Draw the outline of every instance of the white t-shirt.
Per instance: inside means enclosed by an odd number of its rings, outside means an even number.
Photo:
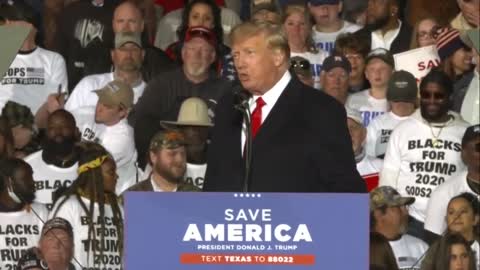
[[[33,52],[26,54],[18,53],[6,73],[0,84],[0,113],[7,101],[13,101],[29,107],[34,116],[37,111],[46,101],[50,94],[57,93],[59,85],[61,85],[61,91],[66,93],[68,86],[67,74],[65,61],[60,54],[38,47]]]
[[[16,269],[17,262],[27,249],[38,244],[43,226],[42,222],[32,211],[22,210],[15,212],[0,212],[0,269],[11,270]],[[48,211],[44,205],[36,203],[31,204],[31,208],[38,214],[43,221],[46,221],[48,217]]]
[[[74,242],[74,255],[83,267],[99,267],[99,269],[121,270],[122,266],[122,258],[120,253],[119,233],[115,224],[112,208],[109,204],[105,204],[104,220],[99,220],[99,205],[95,202],[93,211],[94,227],[94,231],[97,241],[100,241],[101,230],[101,222],[105,223],[105,243],[105,247],[103,251],[103,256],[100,256],[100,242],[95,246],[92,235],[88,242],[88,217],[75,196],[70,196],[61,206],[57,213],[56,210],[65,197],[60,197],[50,214],[50,218],[57,217],[62,217],[70,222],[75,233]],[[88,210],[90,204],[90,200],[80,197]],[[93,249],[97,245],[97,250],[94,257]],[[75,263],[75,267],[79,270],[81,270],[79,265]],[[123,217],[123,210],[119,204]]]
[[[320,79],[320,74],[322,69],[323,61],[328,57],[328,53],[322,50],[319,50],[319,52],[315,54],[310,52],[300,53],[291,52],[291,57],[298,56],[302,57],[306,59],[310,62],[312,75],[314,83],[314,88],[321,90]]]
[[[46,204],[48,209],[52,209],[52,198],[53,192],[59,188],[70,186],[77,177],[77,171],[78,165],[77,163],[68,168],[62,168],[54,166],[55,165],[46,164],[42,157],[43,149],[28,156],[24,159],[33,169],[33,178],[35,182],[36,198],[35,200],[40,203]]]
[[[204,179],[206,170],[207,168],[207,164],[200,164],[202,165],[187,163],[187,169],[185,174],[184,179],[185,182],[193,185],[201,189],[203,188]]]
[[[68,99],[65,105],[65,109],[71,112],[81,107],[90,106],[96,106],[98,100],[98,96],[94,91],[102,88],[108,83],[114,80],[114,73],[112,72],[110,73],[98,74],[87,76],[81,80],[75,87]],[[146,84],[143,80],[141,83],[133,87],[134,97],[134,104],[138,101],[139,97],[143,94]]]
[[[343,26],[339,31],[335,32],[328,33],[320,32],[316,30],[315,25],[312,27],[312,37],[315,44],[317,48],[321,49],[329,53],[330,54],[333,50],[335,46],[335,43],[337,36],[343,33],[350,33],[355,32],[360,29],[361,29],[361,26],[345,21],[343,21]]]
[[[394,254],[397,260],[397,264],[400,270],[404,269],[407,270],[416,270],[420,269],[421,264],[423,259],[422,257],[424,253],[428,250],[428,246],[425,242],[420,239],[410,235],[404,234],[399,240],[393,241],[389,241],[392,248]]]
[[[464,170],[465,166],[461,158],[461,140],[468,124],[460,118],[458,114],[452,112],[448,113],[455,117],[442,128],[431,126],[421,117],[420,108],[411,117],[398,125],[391,134],[384,161],[384,166],[380,176],[380,186],[387,185],[394,187],[402,196],[409,196],[417,198],[409,209],[409,214],[421,222],[425,221],[428,200],[439,185],[452,179]],[[435,139],[433,133],[437,138],[437,146],[433,145]]]
[[[367,155],[365,155],[365,157],[359,162],[356,165],[357,170],[361,176],[365,181],[367,185],[367,188],[369,191],[378,186],[379,176],[379,172],[381,171],[383,164],[383,160],[379,159],[380,158],[371,157]]]
[[[352,109],[360,111],[362,116],[363,122],[364,127],[368,127],[369,123],[377,117],[383,114],[389,110],[389,105],[387,99],[377,99],[371,96],[369,92],[370,89],[367,89],[360,92],[355,93],[348,96],[345,106]]]
[[[366,145],[365,146],[367,155],[375,157],[383,156],[385,154],[390,135],[394,128],[400,123],[408,118],[408,116],[404,117],[398,116],[391,111],[377,117],[368,124],[367,131]]]
[[[447,226],[445,218],[447,214],[447,207],[450,200],[454,197],[462,193],[467,192],[476,195],[471,189],[468,185],[466,175],[467,177],[467,171],[463,171],[447,182],[441,185],[433,192],[431,197],[428,203],[424,228],[436,234],[441,235],[447,228]],[[476,197],[480,199],[480,195]]]
[[[113,157],[117,166],[117,173],[119,177],[117,181],[116,190],[116,194],[119,195],[125,190],[136,183],[137,173],[136,165],[137,156],[137,152],[135,148],[133,128],[128,124],[126,119],[123,119],[115,125],[111,126],[95,123],[95,107],[82,107],[72,112],[75,118],[77,126],[81,133],[82,140],[96,142],[102,145]]]
[[[398,28],[387,31],[384,35],[381,30],[377,30],[371,33],[371,50],[373,50],[379,48],[383,48],[387,50],[390,50],[392,44],[399,34],[402,23],[399,19],[398,21],[399,25],[398,24]]]

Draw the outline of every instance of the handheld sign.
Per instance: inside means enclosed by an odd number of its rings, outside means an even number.
[[[437,52],[436,48],[433,44],[432,46],[423,47],[416,49],[400,53],[394,55],[395,65],[395,70],[399,71],[402,70],[410,72],[417,80],[418,84],[422,78],[427,75],[430,70],[440,64],[440,59]]]
[[[255,269],[318,269],[341,270],[349,269],[368,270],[368,241],[369,221],[368,194],[343,194],[237,193],[204,193],[128,192],[126,196],[125,217],[126,224],[125,241],[125,257],[126,269],[181,269],[198,270]]]
[[[0,43],[0,82],[3,78],[5,73],[8,69],[13,61],[19,49],[22,45],[27,36],[30,31],[30,28],[25,26],[11,25],[0,25],[0,36],[4,37]]]

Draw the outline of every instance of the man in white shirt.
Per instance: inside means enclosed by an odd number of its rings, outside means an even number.
[[[48,211],[44,205],[33,202],[35,198],[35,192],[32,168],[27,163],[20,159],[11,159],[7,160],[2,160],[0,166],[0,269],[15,269],[16,263],[26,249],[37,244],[39,239],[43,224],[41,220],[46,220],[48,215]]]
[[[415,106],[417,102],[418,89],[415,77],[410,73],[402,70],[393,73],[389,81],[387,91],[386,97],[390,105],[391,111],[377,117],[370,123],[367,129],[367,134],[366,149],[367,155],[374,157],[384,158],[389,138],[392,131],[399,123],[407,119],[415,110]]]
[[[403,197],[393,188],[389,186],[384,186],[374,189],[370,194],[370,213],[371,217],[370,230],[379,233],[388,239],[396,258],[399,269],[417,270],[420,268],[424,253],[428,250],[428,245],[423,241],[413,236],[406,234],[408,225],[408,206],[415,202],[415,197]]]
[[[144,54],[140,33],[124,33],[122,32],[115,35],[115,47],[111,52],[112,61],[114,66],[114,71],[109,73],[91,75],[84,78],[77,84],[67,101],[65,105],[65,110],[73,111],[81,107],[88,106],[96,106],[98,98],[94,91],[103,87],[113,80],[120,80],[126,83],[132,87],[134,92],[133,101],[135,103],[143,93],[146,85],[142,77],[141,70]]]
[[[358,32],[371,43],[371,49],[382,48],[389,50],[393,54],[394,54],[406,51],[410,49],[410,42],[412,34],[412,28],[405,22],[399,20],[401,9],[400,4],[400,0],[384,0],[380,1],[376,0],[368,0],[367,15],[367,19],[366,26]]]
[[[408,233],[425,240],[424,224],[428,200],[439,185],[452,179],[465,168],[461,158],[461,139],[468,125],[459,115],[449,110],[449,98],[453,90],[453,85],[448,76],[440,70],[432,70],[423,79],[420,85],[420,109],[413,113],[411,117],[399,124],[392,132],[387,148],[382,171],[380,175],[380,186],[386,185],[394,187],[404,196],[411,196],[417,198],[410,208],[411,219]]]
[[[366,64],[365,75],[371,86],[371,88],[351,95],[347,98],[346,106],[361,111],[364,126],[368,127],[369,123],[378,116],[383,114],[389,110],[388,102],[386,96],[388,83],[394,70],[394,59],[390,52],[387,50],[380,48],[370,52],[366,59]]]
[[[343,7],[343,1],[339,0],[308,0],[308,6],[315,23],[312,30],[312,37],[317,48],[321,49],[330,53],[333,51],[336,39],[339,34],[354,32],[360,29],[361,26],[342,20],[339,15],[342,11]]]
[[[438,236],[443,234],[447,227],[446,221],[445,217],[447,213],[447,206],[451,198],[452,198],[464,192],[468,192],[473,194],[480,198],[480,125],[471,126],[466,130],[462,140],[462,158],[467,168],[459,174],[453,179],[439,186],[432,195],[427,207],[425,223],[425,229],[430,232]]]
[[[178,116],[177,121],[162,121],[160,122],[162,126],[168,129],[176,129],[182,132],[185,137],[186,143],[187,163],[186,172],[184,178],[186,183],[190,184],[202,189],[206,170],[207,168],[207,143],[209,128],[213,126],[213,125],[208,115],[208,105],[200,98],[192,97],[187,99],[182,104]]]
[[[42,143],[43,149],[32,154],[26,157],[25,160],[34,169],[33,177],[35,181],[36,201],[47,205],[48,209],[52,208],[56,190],[63,190],[70,186],[77,177],[78,159],[75,144],[79,139],[79,133],[73,115],[69,112],[61,109],[52,113],[48,118],[46,132],[46,137]]]
[[[117,173],[119,177],[116,187],[116,194],[120,194],[126,189],[134,184],[138,181],[138,176],[136,164],[137,154],[134,144],[133,130],[127,122],[126,118],[133,104],[133,89],[127,84],[117,80],[108,83],[105,87],[93,92],[98,96],[98,101],[95,107],[91,106],[86,107],[82,107],[72,112],[76,120],[77,126],[80,130],[82,140],[96,142],[102,145],[113,157],[117,166]]]
[[[360,112],[352,109],[346,108],[347,114],[347,124],[351,138],[353,151],[354,152],[357,170],[362,177],[365,181],[368,191],[370,191],[378,186],[379,178],[379,173],[383,165],[383,161],[379,158],[373,157],[367,155],[365,149],[365,140],[367,135],[367,131],[363,124]]]
[[[173,130],[159,131],[151,140],[149,150],[149,161],[152,168],[152,172],[149,178],[138,183],[128,189],[127,191],[143,191],[166,192],[200,191],[199,188],[191,184],[184,182],[184,177],[186,170],[186,165],[187,155],[185,147],[187,143],[185,137],[181,132]]]
[[[11,25],[16,25],[27,26],[31,28],[30,32],[9,68],[6,72],[4,77],[0,81],[0,111],[8,101],[12,101],[28,107],[35,116],[50,95],[55,95],[60,92],[66,93],[68,85],[66,67],[64,59],[60,54],[45,49],[38,46],[35,41],[38,30],[36,24],[32,8],[24,3],[16,3],[11,6],[7,4],[0,6],[0,17],[6,20],[6,24]]]

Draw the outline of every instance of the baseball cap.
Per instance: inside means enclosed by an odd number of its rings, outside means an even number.
[[[208,42],[211,46],[215,48],[217,46],[217,42],[215,34],[210,30],[204,27],[191,27],[186,31],[184,43],[185,41],[185,43],[190,41],[191,40],[196,37],[201,38]]]
[[[341,1],[339,0],[310,0],[308,1],[311,5],[315,6],[322,5],[332,5],[337,4]]]
[[[263,1],[257,1],[257,2],[252,4],[251,11],[251,15],[252,15],[262,10],[266,10],[271,12],[280,14],[280,10],[273,0],[265,0]]]
[[[340,67],[342,68],[349,73],[351,72],[351,65],[347,58],[341,55],[331,55],[325,59],[323,63],[322,70],[326,71],[327,72],[333,69],[333,68]]]
[[[464,146],[469,142],[474,139],[480,136],[480,124],[476,124],[478,125],[474,125],[467,128],[462,139],[462,146]]]
[[[363,120],[360,111],[358,110],[347,107],[345,107],[347,116],[347,118],[349,118],[351,119],[360,125],[363,126]]]
[[[461,32],[460,37],[463,42],[464,43],[468,46],[475,49],[476,51],[480,53],[480,29],[476,28],[474,29],[472,29],[464,31]]]
[[[110,82],[102,88],[94,91],[99,97],[99,101],[107,105],[114,106],[120,106],[128,109],[132,107],[133,103],[133,89],[127,84],[117,80],[115,80]]]
[[[29,5],[23,1],[15,1],[10,4],[6,3],[0,4],[0,16],[3,20],[18,21],[23,21],[27,22],[31,24],[38,29],[39,19],[35,14],[34,9]]]
[[[209,118],[208,113],[208,107],[206,103],[200,98],[196,97],[192,97],[183,101],[178,114],[177,121],[162,121],[160,122],[162,126],[168,129],[174,128],[177,126],[200,126],[209,127],[213,126],[213,125]]]
[[[290,58],[291,66],[296,74],[299,74],[306,77],[312,77],[312,74],[310,62],[306,59],[300,56],[295,56]]]
[[[389,81],[387,90],[386,97],[388,101],[399,102],[410,102],[415,103],[417,99],[418,91],[416,80],[414,76],[410,73],[406,71],[402,70],[401,71],[397,71],[393,73]]]
[[[391,207],[409,205],[413,204],[415,201],[415,197],[402,197],[393,187],[389,186],[382,186],[376,188],[370,192],[370,211],[383,207]]]
[[[142,44],[141,39],[140,33],[127,32],[123,33],[121,32],[115,34],[115,48],[119,48],[128,43],[132,43],[139,47],[139,48],[143,48]]]
[[[365,62],[367,66],[372,59],[378,58],[379,59],[380,59],[391,66],[393,69],[395,65],[393,55],[387,50],[383,48],[378,48],[373,50],[367,55]]]
[[[60,217],[56,217],[47,221],[44,225],[42,231],[42,236],[45,236],[50,230],[55,229],[59,229],[63,230],[73,239],[74,236],[73,229],[70,223],[66,220]]]
[[[173,149],[186,145],[186,141],[184,136],[181,132],[174,130],[163,130],[165,131],[160,131],[156,134],[154,136],[151,140],[149,149],[152,150],[156,150],[159,148]]]

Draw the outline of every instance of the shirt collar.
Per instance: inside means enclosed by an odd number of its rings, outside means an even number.
[[[261,96],[263,100],[264,100],[267,106],[273,106],[276,102],[290,81],[292,77],[289,71],[287,70],[278,82],[270,89]],[[251,106],[255,104],[255,102],[260,96],[254,95],[250,100],[250,104]]]
[[[160,188],[153,179],[152,173],[150,176],[150,179],[153,189],[154,192],[166,192]],[[173,190],[172,191],[172,192],[176,192],[178,188],[178,184],[177,187]]]

